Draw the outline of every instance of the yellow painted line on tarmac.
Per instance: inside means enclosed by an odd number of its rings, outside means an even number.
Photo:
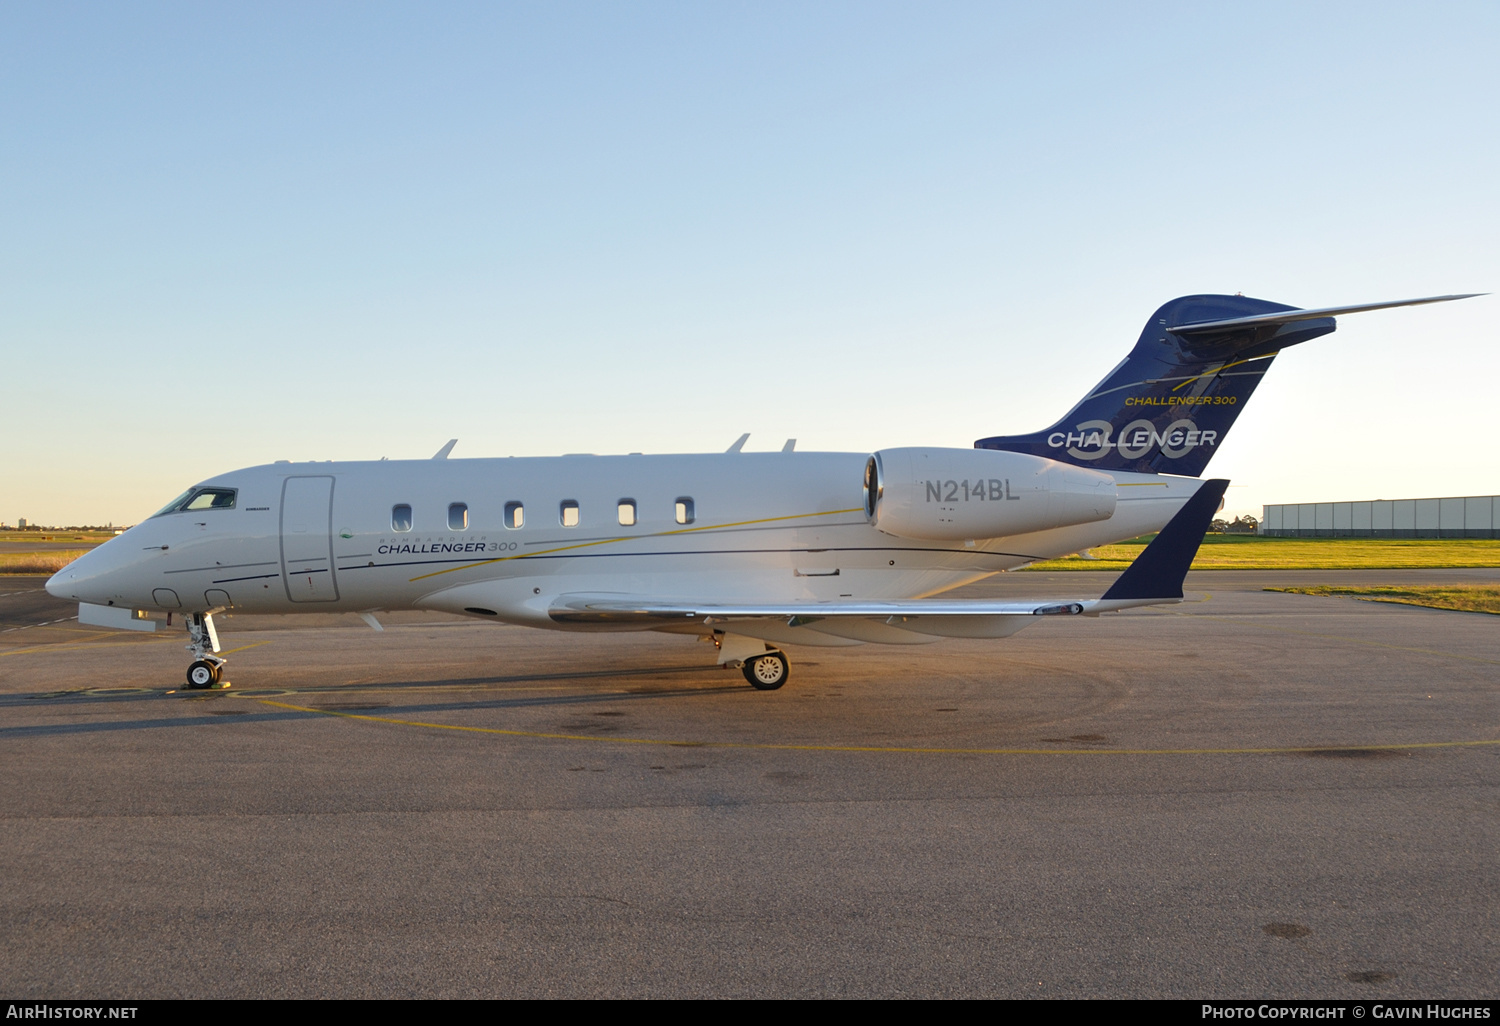
[[[95,650],[100,648],[137,646],[181,641],[181,636],[173,635],[107,642],[90,643],[88,639],[37,646],[0,652],[0,657],[27,654],[69,653]],[[268,639],[225,651],[219,654],[225,655],[272,643]],[[117,631],[100,632],[96,637],[119,636]]]
[[[40,631],[55,632],[62,631],[81,632],[86,635],[96,637],[108,635],[117,635],[119,631],[109,630],[91,629],[73,622],[77,618],[68,618],[63,620],[39,624],[26,625],[21,627],[8,628],[4,633],[17,633],[25,631]]]
[[[86,640],[58,643],[0,652],[0,657],[26,654],[89,651],[101,648],[134,646],[154,644],[179,640],[176,638],[154,637],[128,641],[91,643]]]
[[[244,690],[233,689],[222,692],[223,697],[263,701],[268,701],[268,695],[273,694],[280,696],[299,695],[319,697],[326,696],[350,696],[389,695],[401,692],[414,692],[424,695],[447,693],[465,693],[482,690],[492,692],[496,690],[493,686],[484,684],[430,686],[418,685],[384,685],[374,684],[368,687],[360,686],[350,687],[334,686],[311,689],[283,688],[255,688]],[[504,687],[503,693],[559,691],[575,689],[562,685]]]
[[[1500,745],[1500,739],[1372,745],[1178,749],[1041,749],[1019,748],[949,748],[902,746],[856,746],[676,740],[655,738],[604,737],[447,724],[401,719],[301,706],[261,699],[262,704],[289,710],[390,725],[504,736],[614,744],[783,751],[959,755],[1127,755],[1140,756],[1163,755],[1256,755],[1388,751],[1489,746]]]
[[[227,655],[238,652],[242,652],[257,647],[272,643],[272,640],[269,639],[252,643],[235,648],[221,651],[219,655]]]

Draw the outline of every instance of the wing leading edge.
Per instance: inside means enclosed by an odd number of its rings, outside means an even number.
[[[1128,607],[1181,602],[1184,577],[1228,486],[1227,479],[1207,480],[1100,599],[1053,598],[1016,601],[938,600],[749,603],[666,601],[616,594],[564,594],[549,608],[550,619],[562,624],[681,626],[696,625],[724,632],[750,635],[774,634],[777,641],[790,641],[789,628],[855,641],[911,643],[911,635],[988,638],[1010,636],[1044,615],[1095,615]]]

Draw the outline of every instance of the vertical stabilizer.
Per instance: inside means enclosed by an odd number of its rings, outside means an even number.
[[[1315,309],[1301,309],[1244,296],[1202,295],[1182,297],[1163,305],[1148,322],[1132,352],[1057,424],[1034,434],[981,438],[975,447],[1026,453],[1095,469],[1167,473],[1195,477],[1200,475],[1280,350],[1335,331],[1337,315],[1471,298],[1477,294],[1463,294]]]
[[[1150,318],[1132,352],[1063,418],[1045,430],[1026,435],[989,437],[975,442],[976,447],[1021,452],[1096,469],[1200,475],[1280,350],[1334,331],[1334,319],[1260,320],[1263,315],[1298,314],[1297,308],[1246,297],[1202,295],[1178,298],[1164,305]],[[1187,325],[1247,319],[1257,320],[1206,334],[1188,333]]]

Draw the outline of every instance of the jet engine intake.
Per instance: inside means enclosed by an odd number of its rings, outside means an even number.
[[[933,448],[899,448],[876,451],[867,462],[864,486],[865,510],[872,527],[897,537],[928,540],[961,540],[1002,537],[1110,519],[1116,507],[1116,483],[1110,475],[1036,456],[997,450]]]

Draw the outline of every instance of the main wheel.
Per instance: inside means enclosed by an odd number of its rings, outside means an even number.
[[[217,682],[219,678],[219,670],[216,665],[206,660],[198,660],[189,665],[187,672],[187,686],[192,689],[207,689]]]
[[[789,673],[789,665],[785,656],[779,652],[770,652],[744,661],[743,672],[748,682],[758,690],[777,690],[787,681]]]

